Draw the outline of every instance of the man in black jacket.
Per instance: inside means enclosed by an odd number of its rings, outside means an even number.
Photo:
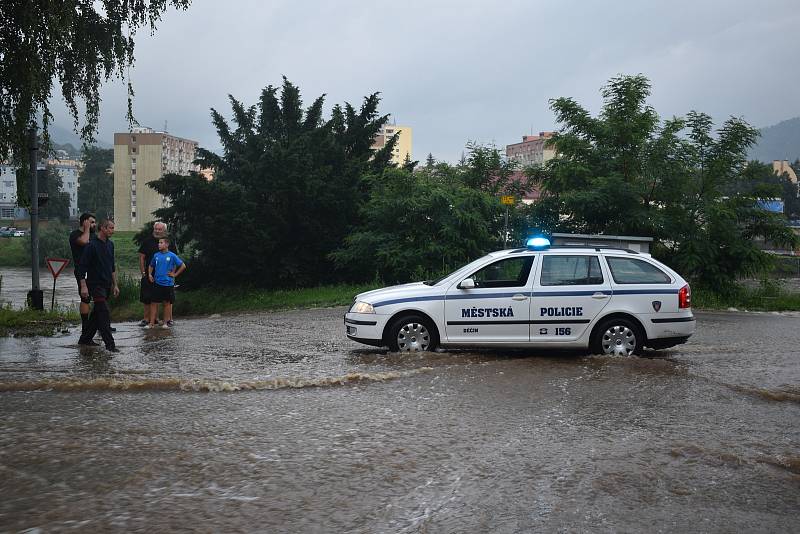
[[[79,341],[79,345],[98,345],[92,339],[98,329],[108,351],[118,352],[112,334],[110,323],[110,310],[106,301],[112,296],[117,297],[119,293],[115,269],[114,245],[110,238],[114,232],[114,221],[106,220],[101,223],[95,239],[90,240],[84,248],[78,268],[78,274],[81,298],[83,302],[94,301],[94,307],[90,315],[88,328],[83,332]]]
[[[79,264],[84,250],[95,233],[96,229],[96,219],[93,213],[84,213],[80,216],[79,223],[79,228],[71,232],[69,236],[69,243],[73,258],[74,271],[79,293],[80,291],[80,279],[78,275]],[[82,298],[79,306],[79,310],[81,318],[81,330],[82,334],[87,330],[89,323],[89,316],[90,308],[89,301]]]

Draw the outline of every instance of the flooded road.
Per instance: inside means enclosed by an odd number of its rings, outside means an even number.
[[[142,331],[131,323],[115,325],[121,354],[77,349],[77,332],[57,338],[0,339],[0,531],[125,530],[316,532],[732,532],[797,532],[800,521],[800,314],[698,314],[698,332],[687,345],[630,359],[536,352],[452,352],[416,355],[387,354],[348,341],[342,333],[343,308],[179,320],[174,330]]]
[[[0,276],[2,280],[0,287],[0,305],[10,305],[14,308],[19,308],[25,305],[28,291],[32,288],[32,276],[30,268],[5,268],[0,268]],[[78,294],[77,285],[74,275],[71,261],[55,281],[55,307],[77,307],[80,300]],[[54,279],[47,267],[42,267],[39,274],[40,288],[43,292],[45,309],[49,310],[53,301]]]

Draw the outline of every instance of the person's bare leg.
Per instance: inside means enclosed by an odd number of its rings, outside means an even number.
[[[168,324],[169,321],[172,321],[172,303],[168,302],[164,302],[164,313],[163,315],[165,324]]]
[[[153,302],[152,304],[151,302],[150,313],[150,323],[153,324],[157,324],[158,322],[158,308],[159,304],[157,302]]]

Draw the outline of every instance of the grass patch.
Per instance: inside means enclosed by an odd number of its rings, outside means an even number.
[[[132,239],[136,232],[132,231],[117,231],[112,239],[115,246],[115,257],[118,271],[129,273],[139,273],[138,247]],[[12,237],[10,238],[0,238],[0,267],[30,267],[30,255],[25,246],[26,241],[31,237]],[[68,249],[69,232],[65,231],[64,237],[65,250]],[[70,270],[74,267],[70,262]],[[71,253],[64,257],[71,257]]]
[[[115,231],[112,241],[114,242],[116,267],[118,271],[126,273],[139,273],[139,265],[138,246],[134,243],[132,238],[137,233],[134,231]],[[138,289],[137,291],[137,299],[138,297]]]
[[[268,311],[349,305],[356,294],[376,288],[374,284],[369,285],[338,285],[286,290],[271,290],[240,288],[207,288],[191,291],[177,291],[174,311],[175,317],[233,312]],[[140,319],[142,315],[142,306],[138,301],[138,280],[135,280],[135,298],[121,298],[111,303],[113,320],[120,321]],[[121,295],[132,292],[132,289],[125,289],[122,279],[120,281]]]
[[[786,291],[778,284],[774,282],[767,282],[756,288],[738,287],[724,293],[719,293],[708,290],[692,289],[692,307],[699,309],[722,309],[735,308],[741,310],[766,311],[800,311],[800,293]]]
[[[9,307],[0,307],[0,337],[15,336],[19,337],[32,336],[51,336],[61,331],[69,325],[80,321],[79,314],[73,310],[56,310],[52,312],[27,309],[16,310]]]

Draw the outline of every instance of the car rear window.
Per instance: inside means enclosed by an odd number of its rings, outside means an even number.
[[[615,257],[606,257],[613,278],[616,283],[623,284],[666,284],[672,282],[671,277],[666,274],[662,270],[648,262],[639,259]]]
[[[542,286],[595,285],[603,283],[603,278],[598,258],[594,256],[572,255],[546,255],[543,260],[540,282]]]

